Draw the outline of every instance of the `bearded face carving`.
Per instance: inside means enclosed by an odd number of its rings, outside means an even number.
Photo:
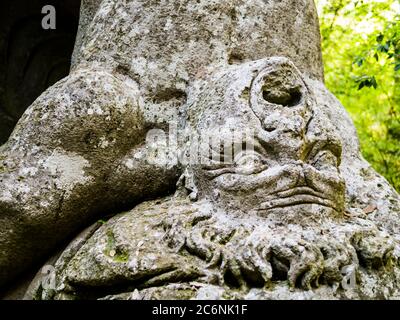
[[[192,105],[187,110],[186,131],[190,132],[189,143],[181,146],[191,159],[182,158],[183,173],[175,196],[151,202],[146,202],[127,213],[116,216],[95,231],[88,232],[69,247],[55,263],[58,287],[42,291],[42,299],[96,298],[110,299],[197,298],[276,299],[295,295],[304,299],[304,291],[317,298],[358,298],[363,296],[363,282],[374,279],[374,297],[384,294],[382,290],[394,290],[392,279],[398,277],[398,242],[394,237],[363,216],[349,215],[345,197],[345,180],[341,172],[342,142],[340,134],[318,104],[314,91],[310,90],[310,80],[303,76],[289,60],[284,58],[269,58],[233,67],[210,76]],[[43,290],[34,282],[27,295]],[[385,272],[392,277],[382,277]]]
[[[193,119],[193,132],[199,133],[193,137],[205,137],[211,144],[200,150],[200,163],[190,166],[197,183],[198,191],[211,196],[221,207],[228,208],[232,211],[238,210],[245,214],[272,215],[283,221],[298,221],[301,214],[318,221],[323,217],[336,218],[343,217],[345,189],[345,183],[339,169],[341,159],[342,145],[339,136],[329,123],[322,129],[315,130],[314,122],[316,117],[322,117],[316,111],[318,107],[312,95],[298,70],[289,60],[281,58],[272,58],[233,68],[225,74],[219,75],[204,89],[205,93],[199,99],[189,112],[189,119]],[[221,100],[212,95],[225,90]]]
[[[45,286],[40,272],[27,290],[26,298],[45,299],[296,299],[387,298],[400,297],[400,197],[362,158],[354,126],[341,105],[320,82],[323,77],[316,12],[312,1],[194,1],[88,0],[83,2],[83,19],[71,74],[46,92],[27,110],[7,144],[0,148],[0,196],[0,286],[52,250],[69,235],[105,214],[133,208],[87,229],[47,263],[54,266],[54,286]],[[151,132],[167,129],[175,113],[173,134],[178,134],[168,143],[160,143]],[[161,161],[179,154],[174,161]]]

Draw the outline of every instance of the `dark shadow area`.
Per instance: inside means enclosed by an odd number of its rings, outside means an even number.
[[[0,145],[7,140],[15,125],[26,109],[33,101],[51,85],[68,75],[79,19],[80,0],[2,0],[0,4]],[[42,28],[42,20],[46,15],[41,13],[44,5],[53,5],[56,9],[56,30],[46,30]]]

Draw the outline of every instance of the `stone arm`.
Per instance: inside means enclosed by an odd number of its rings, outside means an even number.
[[[132,80],[120,78],[101,69],[79,69],[41,95],[25,113],[6,144],[0,148],[0,286],[4,285],[31,266],[45,257],[61,242],[95,220],[130,207],[147,198],[156,197],[174,190],[177,166],[161,164],[149,160],[150,149],[146,147],[146,133],[150,126],[145,120],[139,92],[136,85]]]

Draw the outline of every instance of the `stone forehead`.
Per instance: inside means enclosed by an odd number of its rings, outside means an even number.
[[[323,68],[320,49],[320,36],[315,6],[312,0],[255,0],[251,1],[237,0],[210,0],[128,1],[107,0],[98,5],[92,1],[84,1],[81,14],[86,23],[81,23],[81,33],[88,31],[85,38],[78,34],[78,41],[83,43],[82,49],[75,53],[75,64],[88,60],[100,60],[105,62],[111,57],[118,63],[129,67],[132,75],[140,75],[140,82],[152,92],[156,86],[166,87],[198,77],[203,68],[213,65],[226,65],[261,59],[270,56],[285,56],[291,59],[301,71],[319,80],[323,80]],[[90,26],[88,22],[96,10],[97,12]]]
[[[279,81],[287,81],[288,85],[294,82],[304,83],[304,89],[307,89],[303,78],[300,72],[289,59],[281,57],[272,57],[243,64],[239,66],[232,66],[228,69],[225,68],[211,77],[202,88],[201,94],[197,97],[197,101],[193,105],[188,106],[187,111],[189,123],[194,127],[208,128],[216,125],[229,124],[230,119],[235,118],[234,126],[244,125],[247,126],[260,120],[260,111],[265,116],[269,111],[273,112],[274,108],[263,108],[263,110],[259,110],[260,107],[255,107],[259,94],[262,89],[264,78],[271,74],[275,77],[279,77]],[[302,92],[306,95],[306,99],[310,100],[309,92]],[[306,106],[310,106],[309,102]]]

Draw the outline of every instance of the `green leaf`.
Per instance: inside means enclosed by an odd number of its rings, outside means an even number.
[[[400,63],[397,63],[395,66],[394,70],[397,71],[399,71],[400,69]]]
[[[376,76],[372,76],[365,75],[355,78],[355,82],[358,83],[359,83],[358,90],[360,90],[365,87],[371,88],[372,87],[377,90],[378,84],[375,77]]]
[[[383,45],[379,45],[377,48],[377,49],[379,52],[388,53],[389,49],[389,45],[387,43]]]
[[[386,52],[388,52],[390,48],[391,42],[389,41],[387,41],[384,46]]]
[[[374,86],[374,89],[377,89],[378,85],[375,77],[374,75],[371,79],[371,84],[373,88]]]
[[[357,57],[353,63],[354,64],[355,64],[359,67],[361,67],[363,64],[365,60],[365,58],[360,56],[358,57]]]
[[[379,34],[376,39],[377,42],[380,43],[383,41],[384,37],[384,35],[383,34]]]

